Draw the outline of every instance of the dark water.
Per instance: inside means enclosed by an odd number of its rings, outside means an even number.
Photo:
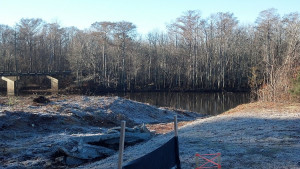
[[[121,93],[107,94],[110,96],[118,96],[141,102],[146,103],[160,107],[168,107],[196,112],[203,114],[212,115],[216,115],[226,111],[237,106],[238,105],[250,102],[250,94],[248,93],[202,93],[198,92],[196,93],[188,92],[184,93],[180,92],[141,92],[139,93]],[[0,95],[6,96],[6,92],[0,93]],[[44,91],[43,95],[48,95]],[[26,95],[24,92],[22,95]]]
[[[123,97],[141,102],[148,103],[160,107],[170,107],[178,109],[182,109],[209,115],[216,115],[235,107],[241,104],[250,102],[250,93],[191,93],[169,92],[143,92],[141,93],[134,93],[116,94],[112,94],[118,96]]]

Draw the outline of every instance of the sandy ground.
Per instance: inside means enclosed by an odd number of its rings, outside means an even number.
[[[293,169],[300,168],[300,104],[267,103],[263,102],[258,102],[239,106],[220,115],[207,118],[202,118],[184,125],[179,130],[179,141],[180,157],[183,169],[187,169],[196,168],[195,153],[204,154],[221,152],[221,161],[222,168],[251,168],[255,169],[260,168],[282,168]],[[124,163],[131,161],[147,153],[152,151],[166,142],[172,137],[174,133],[170,131],[174,125],[170,124],[159,124],[147,126],[152,130],[157,130],[158,133],[164,133],[153,138],[149,141],[126,149],[124,153]],[[117,165],[118,156],[117,154],[106,159],[79,167],[80,168],[93,168],[114,169]]]

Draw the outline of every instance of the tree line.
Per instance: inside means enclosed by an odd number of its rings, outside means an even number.
[[[89,29],[81,30],[75,27],[62,27],[57,23],[47,23],[41,19],[22,19],[13,27],[0,24],[0,72],[11,71],[28,72],[72,70],[73,83],[79,86],[88,85],[100,89],[112,89],[126,91],[153,90],[210,91],[240,91],[249,90],[256,91],[262,98],[267,93],[272,98],[276,96],[277,91],[288,90],[290,83],[282,83],[292,77],[299,66],[300,38],[300,13],[292,13],[282,16],[278,14],[276,9],[268,9],[259,13],[255,23],[245,25],[240,23],[233,13],[225,13],[221,12],[214,14],[207,18],[201,17],[200,11],[187,11],[167,25],[167,32],[153,31],[144,36],[138,34],[134,24],[126,21],[114,22],[94,22]]]

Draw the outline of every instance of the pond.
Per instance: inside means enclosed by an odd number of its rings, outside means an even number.
[[[160,107],[168,107],[196,112],[203,114],[210,115],[216,115],[224,112],[241,104],[248,103],[250,102],[250,93],[233,93],[229,92],[223,93],[204,93],[196,92],[198,93],[186,92],[185,93],[179,92],[141,92],[139,93],[127,93],[109,94],[111,95],[118,96],[137,101],[141,102],[146,103]]]

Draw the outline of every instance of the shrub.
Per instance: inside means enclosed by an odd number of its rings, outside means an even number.
[[[292,89],[290,91],[292,94],[298,97],[300,97],[300,71],[299,71],[295,80],[294,80]]]

